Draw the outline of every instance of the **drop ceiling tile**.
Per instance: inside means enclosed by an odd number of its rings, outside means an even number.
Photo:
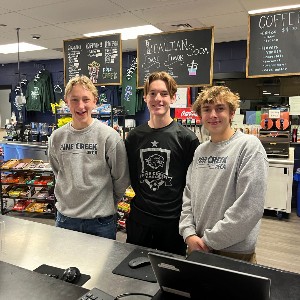
[[[37,20],[33,18],[22,15],[18,13],[12,12],[13,13],[8,13],[0,16],[0,23],[8,25],[5,27],[1,27],[1,32],[11,32],[11,33],[17,29],[15,28],[19,28],[23,29],[41,26],[43,26],[45,23],[42,21]]]
[[[48,6],[49,4],[53,4],[62,2],[66,2],[68,0],[25,0],[27,1],[21,0],[1,0],[0,7],[0,9],[4,8],[10,11],[20,11],[26,9],[37,8],[39,7],[40,8],[44,6]]]
[[[248,14],[244,12],[238,12],[236,13],[232,13],[220,15],[218,15],[211,17],[204,17],[201,19],[203,23],[207,26],[214,26],[218,28],[224,28],[229,27],[240,26],[242,25],[247,26],[248,24]]]
[[[125,11],[124,9],[107,0],[100,0],[102,1],[94,0],[83,1],[81,0],[72,0],[53,4],[42,8],[37,7],[22,11],[22,15],[23,14],[29,17],[36,18],[52,24],[62,23],[66,22],[84,20],[98,17],[107,16],[111,14],[121,13]]]
[[[162,9],[165,7],[171,6],[180,3],[178,4],[183,3],[186,5],[193,6],[195,2],[195,0],[171,0],[173,1],[167,0],[151,0],[153,1],[145,0],[129,0],[131,1],[125,0],[114,0],[114,4],[115,3],[131,11],[136,11],[138,10],[151,8],[158,7]]]
[[[205,0],[194,1],[193,7],[185,5],[184,3],[170,6],[167,11],[160,8],[160,7],[141,10],[139,11],[139,15],[143,18],[149,22],[154,23],[159,23],[163,20],[165,22],[171,22],[186,18],[191,19],[199,19],[202,23],[202,18],[206,17],[211,16],[223,15],[228,13],[245,11],[244,10],[239,3],[240,2],[236,0],[226,1],[226,6],[220,5],[221,6],[215,5],[215,1]]]
[[[122,14],[118,14],[105,17],[102,17],[85,20],[79,21],[70,22],[59,24],[58,26],[67,30],[75,32],[82,34],[93,32],[97,32],[107,30],[123,28],[128,27],[132,27],[136,26],[147,25],[148,23],[144,21],[137,17],[133,16],[129,13],[124,13]]]

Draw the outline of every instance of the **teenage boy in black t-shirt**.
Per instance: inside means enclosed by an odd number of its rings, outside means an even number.
[[[189,129],[184,127],[173,120],[170,115],[170,105],[176,100],[177,83],[167,72],[156,72],[151,74],[144,84],[144,98],[150,113],[150,121],[130,131],[125,142],[129,163],[129,167],[132,186],[136,194],[131,203],[131,211],[126,224],[127,234],[127,242],[138,245],[182,255],[186,254],[186,246],[182,238],[179,234],[179,220],[182,207],[182,195],[185,184],[187,170],[193,158],[193,154],[199,143],[197,136]]]

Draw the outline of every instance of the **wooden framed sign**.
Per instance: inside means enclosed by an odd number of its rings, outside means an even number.
[[[264,77],[283,76],[296,75],[300,74],[300,9],[294,9],[292,10],[285,10],[261,14],[251,15],[248,18],[247,60],[246,73],[246,77]]]
[[[95,85],[121,85],[122,50],[121,45],[121,34],[116,34],[112,35],[99,36],[88,38],[83,38],[64,41],[64,64],[65,84],[72,78],[78,75],[85,75],[89,77]]]
[[[137,85],[139,88],[143,87],[145,81],[150,74],[155,71],[165,71],[172,75],[179,86],[196,86],[211,85],[213,76],[213,63],[214,41],[214,26],[207,28],[195,29],[180,31],[168,32],[150,35],[138,36],[137,61]]]

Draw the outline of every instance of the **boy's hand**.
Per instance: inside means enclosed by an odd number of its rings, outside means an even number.
[[[192,235],[192,236],[187,237],[185,241],[188,246],[188,251],[189,253],[193,251],[198,250],[206,252],[209,252],[209,248],[208,247],[201,238],[196,235]]]

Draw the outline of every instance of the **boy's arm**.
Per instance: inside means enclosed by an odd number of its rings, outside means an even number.
[[[127,155],[125,147],[123,140],[120,140],[116,145],[115,149],[110,153],[109,158],[109,162],[111,170],[112,182],[113,180],[114,198],[116,202],[117,202],[121,200],[126,190],[130,185],[129,172]]]
[[[227,209],[224,215],[224,218],[220,220],[211,228],[204,230],[203,241],[211,248],[217,250],[225,249],[246,239],[262,217],[264,210],[264,204],[267,182],[268,162],[263,152],[256,151],[256,153],[243,158],[238,173],[236,188],[236,192],[237,198],[233,205]]]
[[[188,169],[186,179],[186,185],[183,193],[183,197],[182,210],[179,223],[179,233],[184,237],[182,238],[186,241],[187,237],[196,235],[196,230],[194,220],[194,218],[191,205],[191,199],[190,180],[192,171],[192,167],[193,163],[192,162]]]

